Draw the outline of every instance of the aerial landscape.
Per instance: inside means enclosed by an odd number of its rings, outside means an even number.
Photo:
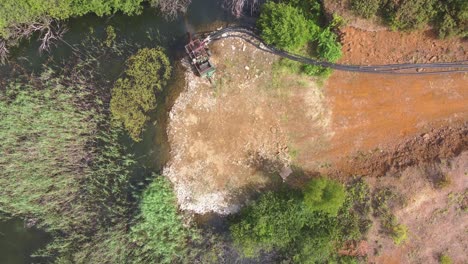
[[[468,262],[468,1],[461,0],[0,0],[0,264],[55,263],[124,263],[317,263],[358,264],[424,263],[459,264]]]

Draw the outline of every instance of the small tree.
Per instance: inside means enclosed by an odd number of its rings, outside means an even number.
[[[258,255],[260,250],[264,250],[268,251],[273,249],[284,250],[301,234],[301,229],[304,224],[304,219],[301,212],[300,200],[296,199],[290,195],[286,194],[267,192],[251,205],[242,211],[240,221],[232,225],[230,229],[235,242],[242,248],[243,253],[247,256],[252,257]]]
[[[306,207],[309,212],[321,211],[329,214],[333,216],[337,215],[338,211],[343,204],[345,199],[345,190],[343,186],[339,183],[335,181],[324,178],[319,178],[311,181],[307,186],[304,192],[304,203]]]
[[[260,17],[258,21],[258,25],[261,30],[261,36],[265,42],[286,50],[295,50],[305,45],[310,38],[309,22],[305,17],[300,9],[284,3],[267,2],[267,3],[263,5]]]
[[[156,108],[156,91],[161,91],[169,78],[171,73],[171,69],[169,60],[162,49],[158,48],[152,49],[145,48],[138,51],[136,55],[132,56],[127,63],[127,68],[125,72],[126,77],[117,80],[112,91],[112,96],[110,106],[112,115],[116,122],[123,124],[134,141],[140,141],[140,136],[145,124],[149,120],[148,112]]]

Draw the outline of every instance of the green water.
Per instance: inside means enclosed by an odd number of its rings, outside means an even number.
[[[41,263],[44,259],[37,257],[30,257],[34,252],[44,246],[48,242],[50,241],[50,237],[43,231],[33,228],[26,228],[23,221],[17,219],[1,222],[0,223],[0,263],[10,264],[23,263]]]
[[[159,172],[167,161],[170,148],[167,142],[166,126],[168,113],[178,95],[184,86],[183,75],[184,69],[180,65],[179,61],[184,56],[183,47],[187,40],[186,31],[192,31],[197,32],[211,30],[235,21],[222,7],[220,0],[193,0],[186,15],[171,21],[165,21],[155,9],[146,7],[141,15],[131,17],[119,14],[109,17],[100,18],[94,15],[89,15],[67,21],[68,31],[64,37],[65,43],[59,42],[55,48],[49,53],[39,54],[38,49],[39,43],[35,40],[37,36],[22,42],[20,46],[12,51],[12,57],[9,64],[5,66],[0,66],[0,88],[5,85],[7,78],[18,72],[33,74],[39,73],[47,67],[59,67],[74,57],[74,52],[85,52],[86,47],[80,44],[87,37],[91,35],[99,39],[105,39],[105,28],[109,25],[113,26],[117,34],[117,41],[126,42],[137,48],[163,46],[167,51],[171,59],[174,69],[174,73],[170,83],[163,94],[159,95],[157,109],[152,115],[152,119],[143,135],[143,140],[139,143],[134,143],[129,139],[124,139],[124,144],[129,147],[129,151],[135,154],[141,164],[141,171],[135,173],[144,173],[148,171]],[[50,239],[49,235],[39,230],[24,227],[23,221],[17,219],[0,223],[0,264],[41,263],[41,259],[29,257],[36,250],[46,245]],[[122,56],[108,57],[100,61],[100,72],[110,82],[115,81],[124,69],[124,62],[131,52],[126,52]],[[75,51],[70,47],[75,47]]]

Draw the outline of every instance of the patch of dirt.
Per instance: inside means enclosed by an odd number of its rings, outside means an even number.
[[[450,127],[445,126],[437,129],[435,128],[426,133],[421,134],[410,138],[402,142],[387,148],[385,150],[377,149],[366,152],[360,152],[348,159],[341,160],[337,166],[339,169],[332,174],[337,175],[344,177],[351,175],[374,176],[395,175],[409,167],[419,164],[431,162],[437,162],[458,156],[463,151],[468,150],[468,123],[464,122]]]
[[[329,15],[331,20],[333,15],[339,15],[345,20],[347,25],[357,28],[369,31],[379,31],[388,30],[388,26],[387,28],[377,16],[371,19],[365,19],[355,15],[353,13],[349,8],[350,4],[350,0],[325,0],[323,1],[325,13]]]
[[[341,176],[356,174],[378,176],[394,173],[419,163],[453,157],[467,148],[468,92],[466,87],[467,75],[459,74],[428,76],[396,76],[335,72],[322,87],[309,77],[292,74],[276,66],[277,57],[260,51],[240,39],[225,39],[211,44],[213,54],[212,59],[218,70],[212,84],[190,73],[186,74],[186,88],[181,94],[170,113],[168,136],[171,147],[170,159],[163,172],[174,184],[181,208],[198,213],[214,212],[224,214],[237,211],[248,195],[277,182],[279,172],[293,170],[290,184],[300,184],[299,178],[320,173]],[[401,60],[436,61],[448,59],[468,59],[465,50],[466,42],[451,40],[446,42],[433,39],[424,32],[405,34],[385,31],[367,32],[348,27],[344,29],[343,63],[395,63]]]
[[[341,63],[352,64],[378,64],[401,63],[422,63],[445,62],[468,60],[468,41],[457,38],[445,39],[438,39],[434,31],[430,30],[407,32],[399,32],[386,30],[382,31],[371,32],[350,26],[341,29],[341,41],[343,44],[344,57],[340,60]]]
[[[456,158],[443,160],[439,163],[424,163],[406,168],[395,177],[367,178],[368,182],[375,189],[384,187],[389,188],[404,201],[403,205],[392,209],[399,222],[408,228],[408,240],[399,246],[394,244],[391,238],[380,232],[379,224],[374,224],[369,234],[368,239],[370,249],[368,257],[369,263],[437,263],[441,254],[449,255],[454,263],[467,263],[468,259],[465,251],[468,246],[466,238],[466,231],[468,227],[468,216],[467,212],[468,200],[468,152],[464,152]],[[434,182],[434,177],[438,179]],[[443,177],[444,181],[440,181]]]
[[[420,76],[399,76],[351,73],[335,71],[328,81],[324,88],[327,104],[332,113],[331,126],[334,135],[326,152],[322,153],[322,164],[332,164],[350,154],[390,148],[407,139],[443,126],[455,126],[468,120],[468,103],[467,74],[424,75]],[[352,64],[381,64],[403,62],[411,62],[413,58],[418,57],[417,61],[423,62],[445,60],[468,60],[467,49],[467,42],[455,39],[446,41],[438,40],[424,32],[403,33],[386,31],[370,32],[348,27],[343,30],[343,57],[340,62]],[[340,166],[335,164],[334,168],[339,170]]]
[[[170,113],[168,136],[171,147],[171,157],[163,172],[173,182],[181,208],[197,213],[214,212],[224,214],[235,212],[244,200],[247,192],[261,189],[277,181],[278,177],[273,175],[288,170],[295,149],[289,144],[292,137],[303,146],[308,146],[321,140],[326,134],[330,115],[325,108],[321,91],[306,77],[286,75],[272,69],[272,65],[278,58],[272,55],[264,53],[238,39],[226,39],[212,44],[212,59],[217,68],[217,72],[212,84],[206,80],[195,76],[190,72],[186,73],[187,86],[176,101]]]

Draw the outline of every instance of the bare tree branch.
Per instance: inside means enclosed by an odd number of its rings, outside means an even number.
[[[152,5],[159,8],[166,19],[172,20],[176,18],[179,12],[181,13],[185,13],[187,11],[187,7],[191,4],[191,0],[155,0],[157,1],[152,0]]]
[[[38,39],[41,43],[39,47],[39,52],[49,51],[54,41],[61,39],[66,31],[66,28],[60,24],[49,17],[44,17],[36,21],[29,23],[19,24],[15,24],[9,27],[8,28],[9,35],[7,39],[0,39],[0,62],[5,63],[7,59],[8,55],[8,47],[14,46],[22,39],[30,37],[34,33],[39,32],[39,37]]]
[[[6,40],[2,39],[0,39],[0,64],[5,64],[8,58],[8,56],[9,52],[7,47]]]
[[[234,16],[239,17],[240,17],[245,9],[250,9],[250,13],[252,14],[258,11],[261,5],[266,0],[224,0],[225,5],[231,12]]]

